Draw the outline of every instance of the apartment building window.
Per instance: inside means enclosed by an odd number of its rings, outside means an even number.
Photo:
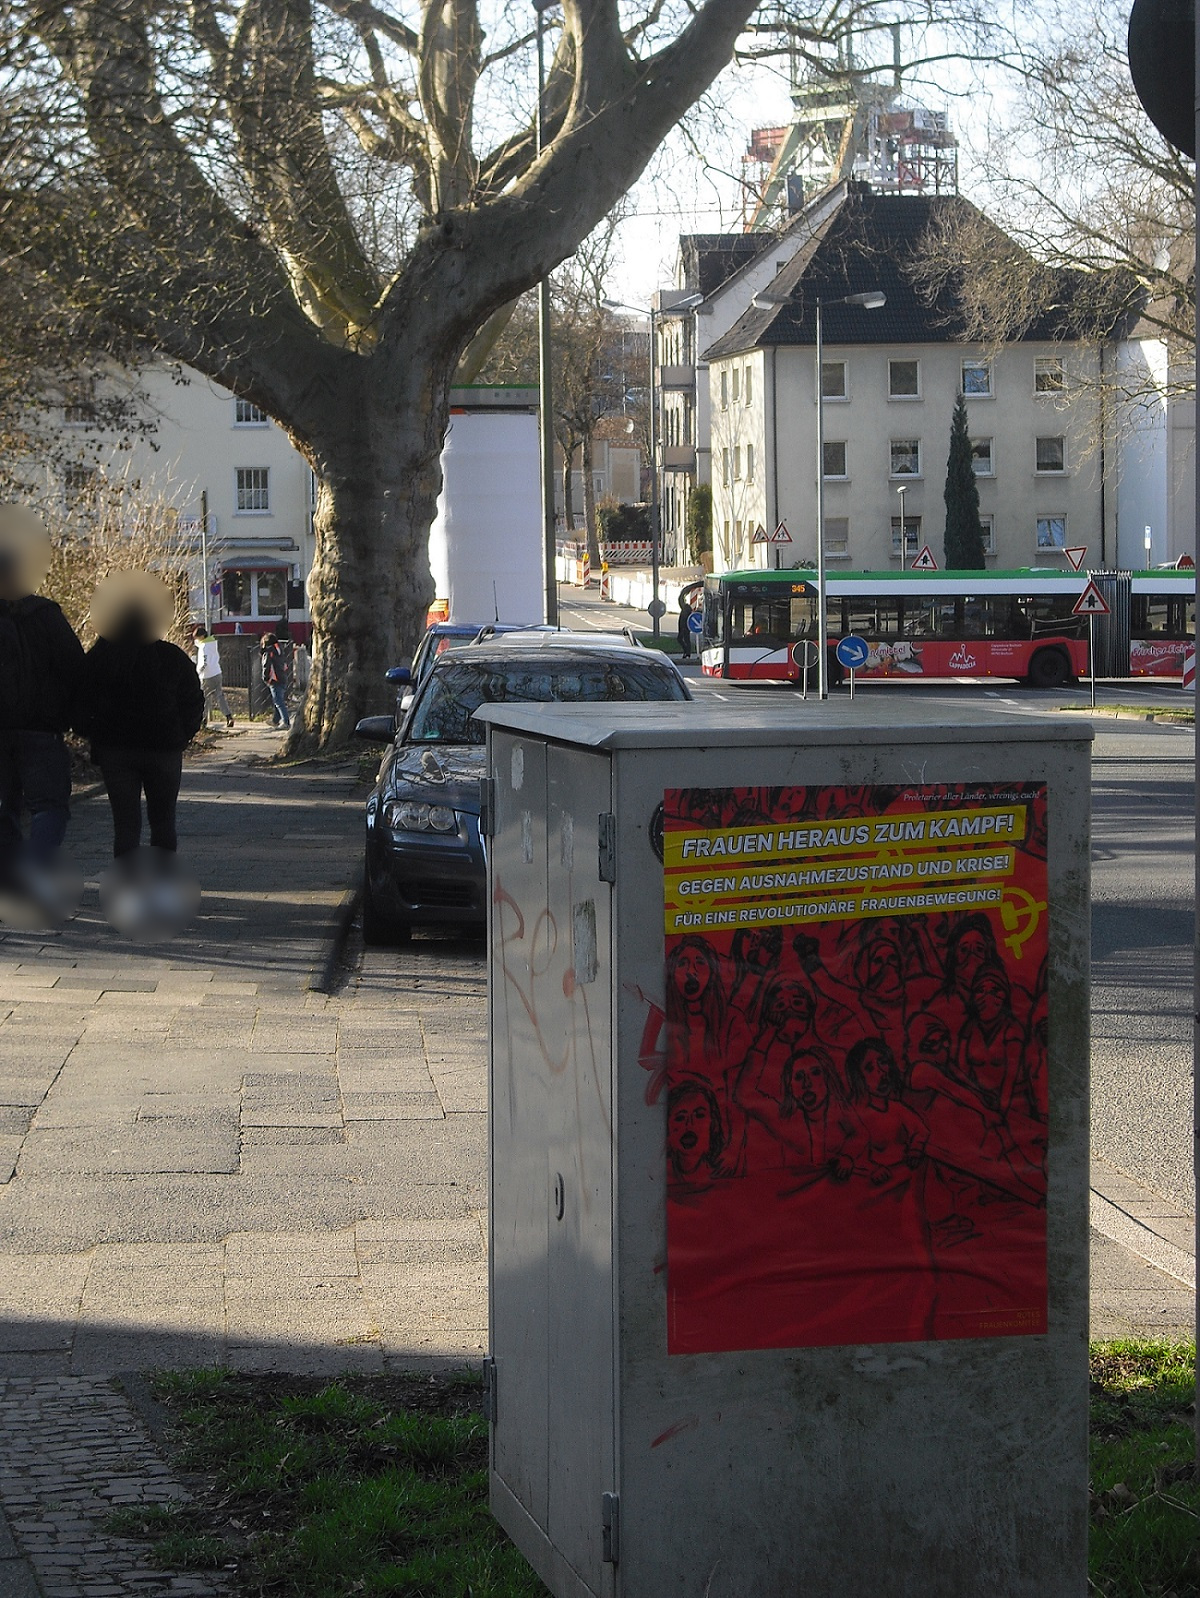
[[[95,467],[79,464],[66,466],[63,473],[63,485],[66,498],[70,500],[77,499],[86,494],[94,484],[97,473]]]
[[[849,518],[844,516],[826,517],[824,521],[824,543],[826,556],[844,557],[849,554]]]
[[[1059,393],[1065,388],[1065,374],[1061,357],[1034,358],[1034,393]]]
[[[845,479],[847,475],[846,441],[823,441],[823,474],[826,479]]]
[[[971,439],[971,450],[972,468],[976,477],[990,477],[994,475],[993,442],[991,438]]]
[[[740,444],[734,446],[733,455],[733,471],[734,481],[739,481],[742,477],[742,449]]]
[[[996,553],[994,517],[990,515],[981,515],[980,520],[984,553],[993,557]]]
[[[1052,515],[1037,518],[1036,526],[1037,534],[1037,549],[1042,550],[1063,550],[1067,544],[1067,518],[1063,515]]]
[[[918,516],[906,516],[904,518],[905,552],[906,558],[917,555],[921,547],[922,518]],[[893,556],[898,558],[900,554],[900,516],[892,516],[891,521],[891,549]]]
[[[893,360],[888,361],[889,377],[889,399],[920,399],[920,362],[916,360]]]
[[[731,479],[731,451],[727,448],[722,449],[722,482],[724,486],[729,486]]]
[[[731,397],[734,404],[738,403],[740,398],[741,369],[735,366],[732,370],[731,379]]]
[[[249,401],[240,398],[235,400],[235,414],[234,425],[239,427],[260,426],[268,425],[269,419],[266,413],[256,405]]]
[[[746,445],[746,480],[752,483],[755,479],[755,452],[753,444]]]
[[[920,441],[912,439],[892,439],[890,443],[890,477],[917,477],[921,476],[920,457]]]
[[[847,362],[840,360],[822,362],[821,371],[821,381],[822,397],[827,400],[844,400],[848,398],[848,371]]]
[[[722,368],[720,375],[720,403],[723,410],[728,408],[728,369]]]
[[[1036,441],[1036,472],[1041,473],[1063,473],[1066,468],[1065,438],[1060,436],[1054,437],[1039,437]]]
[[[236,469],[236,490],[235,505],[237,514],[261,514],[270,512],[269,469],[264,467]]]
[[[747,406],[752,404],[752,367],[747,365],[744,372],[743,389],[744,402]]]
[[[979,360],[964,360],[961,364],[961,391],[964,397],[992,397],[992,370],[990,362]]]

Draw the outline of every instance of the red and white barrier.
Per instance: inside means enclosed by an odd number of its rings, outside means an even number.
[[[1196,653],[1193,648],[1186,655],[1183,666],[1181,687],[1185,691],[1195,691],[1196,684],[1195,680],[1196,674]]]

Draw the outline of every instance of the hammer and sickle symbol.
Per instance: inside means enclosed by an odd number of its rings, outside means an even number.
[[[1001,918],[1004,928],[1010,935],[1003,940],[1018,960],[1022,958],[1022,946],[1032,935],[1039,925],[1042,914],[1048,907],[1045,902],[1039,901],[1023,889],[1009,887],[1006,891],[1001,906]]]

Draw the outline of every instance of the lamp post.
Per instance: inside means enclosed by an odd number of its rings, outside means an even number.
[[[658,448],[657,325],[661,316],[682,314],[697,307],[703,300],[703,294],[691,294],[662,309],[651,305],[648,310],[610,299],[604,299],[601,303],[606,309],[631,311],[635,314],[648,316],[650,323],[650,360],[649,375],[651,491],[650,529],[651,533],[652,599],[649,610],[652,620],[652,635],[656,641],[661,637],[660,621],[665,608],[660,599],[660,494],[657,452]]]
[[[829,301],[816,300],[815,308],[816,328],[816,346],[815,359],[817,411],[817,522],[816,536],[817,564],[818,645],[819,653],[818,668],[819,700],[828,699],[827,626],[827,583],[824,536],[824,400],[822,376],[823,358],[823,309],[844,305],[876,310],[886,304],[886,296],[879,290],[843,296]]]
[[[905,499],[907,484],[900,484],[897,489],[900,505],[900,568],[901,572],[905,571],[906,559]]]
[[[559,625],[558,589],[556,571],[556,535],[552,416],[551,313],[549,275],[543,275],[538,288],[539,395],[544,553],[544,607],[546,625]],[[544,148],[545,130],[545,13],[557,4],[559,0],[533,0],[536,16],[536,38],[538,81],[536,124],[536,151],[539,156]]]

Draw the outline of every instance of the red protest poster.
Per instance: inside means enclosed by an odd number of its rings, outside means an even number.
[[[1042,784],[672,790],[664,795],[668,1209],[668,1347],[670,1354],[1040,1333],[1046,1331],[1047,969],[1046,792]]]

